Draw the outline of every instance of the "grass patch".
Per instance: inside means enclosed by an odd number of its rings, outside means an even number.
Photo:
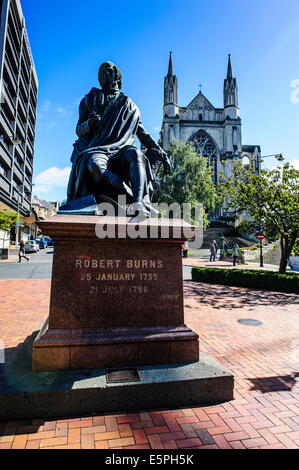
[[[276,272],[260,270],[240,269],[205,268],[201,267],[192,267],[192,280],[194,281],[214,284],[218,284],[241,287],[246,287],[267,290],[299,294],[299,275],[296,273],[291,273],[281,274]]]

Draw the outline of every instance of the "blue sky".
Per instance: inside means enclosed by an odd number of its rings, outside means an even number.
[[[167,70],[169,51],[173,51],[174,67],[179,83],[179,104],[185,107],[198,92],[198,85],[202,83],[202,91],[215,107],[222,107],[222,90],[227,64],[227,54],[231,53],[234,74],[238,82],[243,144],[261,144],[263,155],[283,153],[289,161],[299,159],[299,3],[295,0],[115,0],[111,2],[100,0],[52,0],[48,2],[37,0],[21,0],[32,50],[39,79],[39,100],[35,150],[35,193],[48,200],[63,200],[65,195],[77,119],[79,101],[93,86],[97,86],[97,69],[104,60],[111,60],[121,68],[123,75],[123,89],[140,107],[144,125],[157,139],[162,120],[163,82]],[[267,167],[273,166],[275,161],[269,157],[265,162]]]

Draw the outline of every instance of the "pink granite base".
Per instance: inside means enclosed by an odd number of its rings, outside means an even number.
[[[199,360],[198,335],[185,325],[168,327],[134,328],[81,329],[49,329],[47,322],[35,341],[33,351],[33,367],[34,371],[65,369],[78,369],[141,365],[166,364],[186,362],[195,362]]]
[[[187,226],[190,233],[186,236],[186,225],[183,221],[160,219],[148,219],[135,225],[145,231],[142,238],[123,237],[123,232],[129,223],[128,219],[113,221],[106,217],[69,215],[59,215],[39,224],[44,234],[49,235],[55,242],[49,316],[48,322],[40,332],[33,346],[33,371],[90,368],[193,362],[199,360],[198,335],[187,327],[184,322],[181,246],[184,239],[193,237],[195,227]],[[96,235],[96,224],[109,227],[117,233],[114,238],[99,239]],[[162,227],[169,227],[169,236],[165,236]],[[157,236],[152,239],[150,230],[154,227]]]

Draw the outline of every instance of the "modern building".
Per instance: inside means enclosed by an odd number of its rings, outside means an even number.
[[[23,216],[29,216],[31,209],[32,185],[34,153],[34,147],[38,82],[33,59],[26,30],[24,17],[22,11],[20,0],[0,0],[0,90],[1,94],[0,107],[0,210],[16,210]]]
[[[245,164],[249,164],[259,172],[261,163],[261,150],[259,145],[243,145],[241,131],[242,124],[240,116],[237,81],[233,74],[230,54],[228,58],[227,72],[223,87],[223,107],[219,108],[214,106],[205,96],[201,90],[186,107],[179,106],[178,93],[178,80],[174,72],[172,53],[170,53],[168,72],[164,80],[164,99],[162,128],[160,134],[160,142],[165,150],[174,139],[186,143],[193,142],[199,154],[207,158],[213,169],[214,182],[218,183],[223,174],[225,179],[232,174],[232,161],[241,159]]]

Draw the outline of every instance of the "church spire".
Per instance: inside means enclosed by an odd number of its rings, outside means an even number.
[[[164,80],[164,106],[170,104],[172,104],[177,105],[178,101],[178,83],[176,75],[174,75],[174,72],[172,56],[172,52],[170,52],[168,68],[168,72]]]
[[[173,66],[172,55],[172,51],[170,51],[169,61],[168,70],[168,74],[166,75],[171,76],[173,75]]]
[[[232,55],[228,54],[228,60],[227,75],[227,79],[232,79],[233,77],[232,67],[231,62],[231,56]]]
[[[231,107],[239,108],[238,107],[238,88],[236,79],[233,75],[231,60],[231,56],[229,53],[228,57],[227,74],[226,80],[225,78],[224,83],[223,93],[224,99],[224,108]]]

